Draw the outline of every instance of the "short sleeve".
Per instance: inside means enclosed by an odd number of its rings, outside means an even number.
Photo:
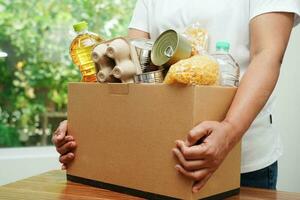
[[[148,1],[146,0],[137,0],[137,1],[133,14],[131,21],[128,27],[129,28],[137,29],[145,32],[149,32],[148,19],[148,10],[147,5],[145,1]]]
[[[257,16],[265,13],[274,12],[288,12],[295,13],[295,27],[300,21],[300,0],[249,0],[250,2],[250,20]]]

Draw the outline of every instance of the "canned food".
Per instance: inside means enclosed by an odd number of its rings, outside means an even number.
[[[135,83],[162,83],[164,79],[164,77],[163,70],[156,70],[158,71],[154,71],[140,74],[135,76]]]
[[[151,65],[151,51],[146,49],[142,49],[139,57],[141,67],[143,72],[147,72],[147,68]]]
[[[132,45],[137,48],[138,56],[139,54],[139,59],[142,70],[143,73],[153,71],[153,64],[152,66],[151,59],[151,52],[153,45],[153,41],[146,39],[133,39],[130,41],[131,45]],[[154,68],[155,69],[157,70],[157,68]]]
[[[187,59],[187,58],[191,57],[192,51],[192,46],[188,40],[174,30],[167,30],[161,34],[155,42],[152,49],[151,56],[151,60],[154,65],[168,67],[177,62],[183,59]]]

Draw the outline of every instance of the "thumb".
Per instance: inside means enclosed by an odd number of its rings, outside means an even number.
[[[212,127],[209,122],[203,122],[201,123],[192,129],[189,133],[187,137],[186,144],[187,146],[191,146],[195,145],[198,141],[204,138],[209,135],[211,131],[211,127]]]
[[[55,132],[54,131],[53,143],[56,144],[62,141],[65,137],[67,133],[68,129],[67,120],[66,120],[62,122],[61,122]]]
[[[55,134],[57,138],[57,140],[61,140],[66,136],[67,132],[67,120],[62,121],[59,125],[59,126],[56,131]]]

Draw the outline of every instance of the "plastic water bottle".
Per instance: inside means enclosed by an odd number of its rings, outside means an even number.
[[[240,68],[238,64],[230,54],[229,52],[230,48],[230,43],[225,41],[220,41],[216,43],[216,52],[213,56],[218,62],[220,66],[220,85],[225,86],[237,87],[239,84]]]
[[[95,82],[97,81],[96,74],[97,72],[96,67],[92,59],[92,51],[95,46],[99,43],[103,41],[101,37],[93,33],[89,32],[88,31],[88,23],[84,21],[73,25],[74,30],[77,34],[77,35],[73,40],[70,46],[70,54],[73,61],[79,68],[81,72],[82,76],[82,81],[85,82]]]

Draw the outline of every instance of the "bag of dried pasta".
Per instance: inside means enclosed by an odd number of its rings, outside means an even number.
[[[190,85],[217,85],[219,81],[219,64],[211,57],[207,55],[196,55],[192,57],[187,59],[185,59],[180,61],[171,66],[168,72],[164,81],[164,83],[169,84],[180,83]]]
[[[185,28],[185,29],[182,35],[187,38],[190,42],[192,46],[192,55],[203,54],[203,52],[207,52],[208,50],[208,31],[204,28],[202,26],[199,22],[197,22]]]

